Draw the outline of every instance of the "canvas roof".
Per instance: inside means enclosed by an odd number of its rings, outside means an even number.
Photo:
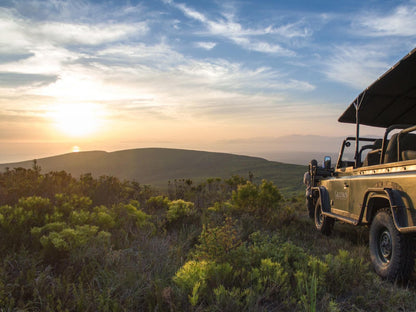
[[[416,47],[407,55],[360,94],[350,105],[338,120],[339,122],[350,123],[356,123],[356,110],[355,105],[358,104],[359,116],[359,123],[364,125],[380,127],[388,127],[394,124],[409,124],[416,125]]]

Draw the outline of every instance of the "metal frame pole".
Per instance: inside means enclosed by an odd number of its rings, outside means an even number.
[[[360,160],[358,159],[359,153],[359,111],[364,98],[366,93],[366,91],[365,91],[361,94],[360,98],[359,96],[354,104],[354,105],[356,109],[356,140],[355,159],[355,168],[357,168]]]

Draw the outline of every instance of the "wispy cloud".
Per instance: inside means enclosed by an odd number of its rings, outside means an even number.
[[[244,27],[241,23],[237,22],[234,15],[229,13],[221,13],[220,17],[214,20],[182,3],[176,3],[172,1],[167,2],[181,11],[188,17],[203,24],[206,30],[210,35],[222,37],[231,41],[245,49],[258,52],[287,56],[294,56],[296,53],[292,50],[284,47],[277,42],[281,36],[281,39],[295,38],[303,38],[311,35],[311,30],[309,29],[300,22],[282,25],[277,27],[269,24],[267,27],[249,28]],[[262,37],[269,36],[269,40],[265,41]]]
[[[357,25],[359,35],[380,37],[383,36],[397,36],[401,37],[416,36],[416,2],[412,2],[406,5],[400,5],[391,12],[382,12],[384,13],[371,12],[363,14],[353,22]]]
[[[53,42],[65,44],[72,44],[95,45],[111,42],[119,41],[133,35],[138,36],[146,34],[148,30],[146,23],[142,22],[141,23],[129,24],[97,24],[93,25],[83,24],[55,23],[46,23],[41,25],[30,32],[33,36],[40,37]]]
[[[408,3],[396,6],[392,9],[383,11],[372,9],[361,11],[354,15],[349,15],[343,17],[350,27],[345,30],[345,34],[355,39],[354,41],[337,44],[329,48],[330,54],[323,61],[323,71],[330,80],[344,84],[358,90],[363,89],[369,85],[399,60],[400,57],[405,55],[409,50],[414,48],[416,32],[416,2],[412,1]],[[365,42],[361,41],[364,37]]]
[[[195,45],[200,48],[207,50],[212,50],[217,44],[218,43],[212,42],[197,42]]]
[[[130,36],[141,36],[147,33],[148,27],[145,22],[139,22],[126,24],[124,23],[95,23],[91,24],[85,23],[70,23],[43,21],[34,21],[21,18],[14,12],[10,10],[0,8],[0,28],[3,30],[0,36],[0,41],[11,49],[20,48],[31,48],[29,47],[48,44],[95,45],[112,42],[128,38]]]
[[[17,87],[30,85],[34,87],[37,87],[50,84],[50,83],[55,82],[58,78],[57,76],[49,75],[29,74],[25,74],[9,72],[0,72],[0,88],[5,87],[9,88],[10,87],[16,88]]]
[[[332,56],[327,59],[323,68],[325,73],[331,80],[343,83],[357,89],[363,89],[366,87],[384,72],[388,69],[389,64],[385,61],[386,55],[382,50],[379,45],[351,46],[346,46],[342,45],[335,48]]]

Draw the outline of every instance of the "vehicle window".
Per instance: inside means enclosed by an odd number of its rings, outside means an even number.
[[[340,159],[338,163],[338,167],[341,167],[339,168],[354,166],[355,161],[354,157],[355,153],[355,140],[346,140],[344,143],[344,149]]]
[[[381,144],[382,140],[380,139],[367,138],[362,138],[359,142],[358,158],[359,157],[358,167],[371,165],[378,164],[380,155]],[[338,168],[355,166],[355,162],[356,142],[354,138],[349,138],[344,142],[344,146],[343,153],[338,164]],[[369,152],[374,153],[371,158],[371,162],[367,159]]]

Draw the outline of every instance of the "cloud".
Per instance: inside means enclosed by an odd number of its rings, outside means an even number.
[[[1,54],[5,53],[12,54],[18,51],[21,53],[31,41],[29,37],[26,33],[27,28],[23,19],[20,19],[15,16],[13,11],[6,9],[0,8],[0,29],[2,30],[0,34],[0,52]]]
[[[281,45],[275,44],[271,44],[267,42],[263,41],[254,41],[244,37],[234,37],[232,40],[239,45],[248,50],[265,53],[276,54],[287,56],[293,56],[297,54],[295,52],[281,47]]]
[[[26,17],[19,12],[15,9],[0,8],[0,46],[0,72],[3,72],[1,79],[2,85],[15,86],[20,83],[28,87],[30,81],[41,79],[43,83],[33,84],[33,86],[42,86],[46,83],[53,82],[54,78],[50,79],[47,77],[57,77],[69,65],[90,58],[96,53],[97,45],[101,48],[128,39],[133,36],[136,40],[146,34],[149,29],[146,22],[123,23],[112,21],[105,24],[92,21],[88,23],[60,22],[30,18]],[[38,2],[33,0],[28,6],[35,6]],[[57,5],[63,4],[57,1]],[[39,3],[40,7],[45,3]]]
[[[34,56],[34,54],[32,53],[9,53],[5,52],[7,53],[0,53],[0,64],[5,63],[14,62],[22,60],[27,59]]]
[[[146,67],[153,66],[161,68],[168,67],[184,61],[185,59],[183,55],[173,50],[172,47],[162,41],[162,42],[155,44],[138,43],[132,44],[114,44],[97,52],[95,57],[89,57],[88,60],[95,61],[109,65],[125,66],[127,71],[131,70],[131,65],[137,65],[137,67]]]
[[[357,31],[359,35],[378,37],[389,36],[407,37],[416,35],[416,5],[414,2],[407,5],[403,5],[399,6],[392,11],[384,14],[380,14],[372,12],[364,14],[354,21],[357,26]]]
[[[146,21],[140,17],[129,23],[115,18],[108,22],[82,18],[62,20],[27,18],[13,10],[0,10],[4,15],[0,22],[8,31],[0,36],[0,68],[0,84],[11,88],[18,85],[26,87],[23,94],[29,98],[36,96],[45,100],[44,109],[52,108],[55,102],[92,103],[104,107],[108,118],[126,122],[168,120],[178,122],[248,120],[260,120],[270,117],[271,113],[281,116],[286,114],[288,95],[290,91],[307,92],[315,89],[315,85],[284,73],[284,69],[276,70],[259,62],[255,65],[219,57],[202,59],[200,55],[193,55],[187,51],[182,53],[172,45],[177,43],[169,37],[154,37],[150,40],[148,34],[154,35],[154,29],[166,25],[170,21]],[[208,50],[213,49],[219,41],[209,36],[224,38],[245,49],[275,55],[294,55],[293,51],[283,47],[276,38],[306,38],[311,33],[299,23],[286,24],[282,26],[246,27],[239,23],[233,15],[222,14],[217,20],[211,20],[206,15],[180,4],[176,7],[193,21],[204,24],[203,39],[195,40],[195,46]],[[9,91],[0,95],[0,103],[31,103],[20,99],[21,93]],[[123,14],[132,14],[126,6]],[[36,105],[43,102],[39,100]]]
[[[142,22],[141,23],[129,24],[97,24],[93,25],[83,24],[59,23],[47,23],[41,24],[36,27],[30,32],[33,36],[56,43],[69,44],[97,45],[121,40],[133,35],[138,35],[140,36],[146,34],[148,30],[146,23]]]
[[[200,48],[207,50],[212,50],[217,44],[218,43],[212,42],[197,42],[195,45]]]
[[[22,86],[27,86],[29,85],[33,87],[37,87],[47,85],[56,81],[58,77],[54,75],[27,74],[8,72],[0,72],[0,89],[5,87],[10,88],[14,88]]]
[[[389,64],[385,61],[386,53],[380,47],[379,45],[367,45],[363,46],[338,46],[332,51],[332,56],[328,57],[324,66],[324,72],[331,80],[343,83],[359,90],[366,88],[370,84],[389,68]]]
[[[197,12],[197,11],[192,9],[188,7],[184,4],[174,4],[172,0],[169,4],[172,4],[182,11],[185,15],[191,18],[199,21],[205,23],[209,22],[207,18],[201,13]]]
[[[275,27],[269,26],[263,31],[267,34],[277,34],[283,37],[288,38],[304,38],[308,37],[312,35],[312,31],[309,27],[304,26],[302,21],[299,21],[299,22],[287,24],[279,27]]]
[[[2,31],[0,38],[0,42],[10,48],[8,49],[25,48],[48,44],[95,45],[112,42],[128,38],[130,36],[142,36],[147,33],[149,29],[146,22],[127,23],[95,23],[91,24],[85,23],[42,21],[33,21],[29,19],[24,19],[14,11],[0,8],[0,27]]]
[[[337,18],[331,18],[331,23],[336,31],[340,31],[346,39],[334,41],[334,46],[327,48],[328,54],[320,62],[322,70],[329,79],[358,90],[362,90],[371,84],[414,47],[416,35],[416,2],[412,1],[404,5],[397,5],[378,11],[374,9],[357,11],[354,15],[347,15]],[[337,29],[343,23],[347,24],[345,29]]]
[[[235,21],[234,15],[223,13],[220,18],[214,20],[210,19],[203,14],[193,9],[182,3],[176,3],[172,1],[167,1],[167,3],[182,11],[188,17],[203,24],[210,35],[215,36],[219,36],[227,39],[247,50],[270,54],[285,56],[293,56],[297,53],[289,49],[282,47],[280,43],[274,42],[280,39],[303,38],[310,36],[311,32],[307,27],[303,26],[301,22],[293,23],[277,27],[271,26],[255,28],[246,28],[241,24]],[[268,35],[267,42],[263,37]]]

